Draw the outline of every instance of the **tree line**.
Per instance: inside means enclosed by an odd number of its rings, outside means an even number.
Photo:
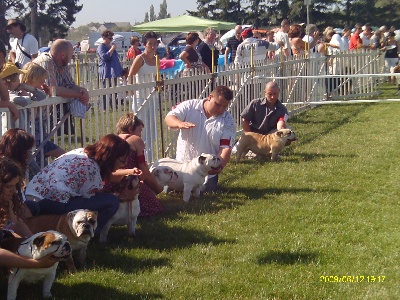
[[[307,19],[307,8],[303,0],[271,0],[267,1],[253,0],[197,0],[197,11],[187,11],[191,15],[211,19],[233,22],[240,24],[251,24],[258,28],[266,28],[279,25],[282,19],[287,19],[292,23],[306,23]],[[309,9],[309,14],[310,22],[322,27],[329,26],[342,27],[346,24],[351,26],[357,23],[370,23],[377,26],[382,25],[392,25],[399,29],[400,25],[400,0],[312,0]]]
[[[278,26],[283,18],[293,23],[305,23],[307,19],[307,8],[302,0],[271,0],[267,1],[255,0],[197,0],[197,11],[186,11],[190,15],[210,19],[233,22],[237,24],[251,24],[258,28],[265,28]],[[357,23],[370,23],[375,26],[386,25],[400,28],[400,0],[311,0],[309,11],[310,22],[322,27],[327,26],[342,27],[346,24],[351,26]],[[79,5],[80,0],[0,0],[0,40],[9,41],[5,30],[7,15],[17,15],[27,26],[30,31],[31,6],[36,5],[38,13],[38,29],[41,41],[46,41],[66,37],[71,26],[75,20],[75,15],[82,10],[83,5]],[[157,16],[153,4],[144,17],[144,22],[172,17],[168,11],[167,0],[163,0]],[[83,31],[90,31],[89,27]]]

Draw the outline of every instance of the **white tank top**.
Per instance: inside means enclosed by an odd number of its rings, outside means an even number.
[[[148,65],[142,55],[141,57],[143,60],[143,64],[141,68],[140,68],[135,76],[136,76],[136,82],[138,83],[147,82],[155,80],[156,68],[156,66],[152,66]]]

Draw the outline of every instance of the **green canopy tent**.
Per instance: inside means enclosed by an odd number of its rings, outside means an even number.
[[[218,31],[223,30],[229,30],[235,27],[236,25],[235,23],[212,20],[205,19],[186,15],[182,15],[177,17],[172,18],[168,18],[145,23],[131,27],[133,31],[144,32],[150,31],[159,32],[180,32],[197,31],[201,31],[209,27],[212,27]]]

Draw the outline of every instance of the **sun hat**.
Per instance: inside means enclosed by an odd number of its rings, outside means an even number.
[[[20,20],[18,18],[14,18],[9,20],[8,20],[6,28],[6,30],[9,30],[9,27],[13,25],[20,25],[22,31],[24,32],[26,31],[26,27],[24,23]]]
[[[27,73],[27,70],[23,70],[18,68],[15,64],[11,62],[7,62],[4,66],[3,69],[0,74],[0,77],[3,79],[14,74],[23,74]]]

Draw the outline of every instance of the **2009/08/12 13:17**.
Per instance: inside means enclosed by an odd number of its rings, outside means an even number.
[[[371,275],[366,276],[362,275],[355,275],[357,276],[351,275],[336,276],[332,275],[321,275],[319,279],[320,282],[339,283],[348,283],[346,282],[355,283],[359,283],[364,282],[373,283],[377,282],[380,283],[385,281],[386,277],[386,276],[381,275],[377,276]]]

